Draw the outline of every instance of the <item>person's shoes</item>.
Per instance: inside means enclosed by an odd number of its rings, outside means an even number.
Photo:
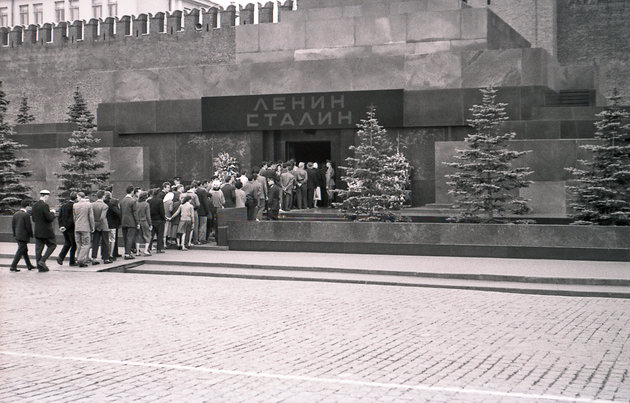
[[[13,272],[21,272],[19,271],[21,270],[16,267],[10,267],[10,271]]]
[[[56,261],[58,265],[61,265],[59,266],[63,265],[63,259],[59,257],[57,257]]]
[[[181,248],[182,251],[186,251],[189,249],[183,246]]]
[[[177,248],[178,250],[182,250],[182,246],[180,245],[178,245]]]
[[[110,264],[114,261],[113,260],[107,259],[108,260],[104,260],[103,263],[106,264]]]
[[[113,257],[115,258],[122,257],[122,255],[118,254],[114,254]]]
[[[93,260],[92,263],[92,265],[97,265],[101,263],[95,260]]]
[[[27,268],[29,271],[33,270],[37,268],[36,266],[30,265],[31,266],[27,266]]]
[[[89,266],[85,263],[80,263],[79,262],[78,267],[83,268],[87,267]]]
[[[45,263],[46,262],[38,262],[37,267],[39,272],[48,272],[49,270],[49,269]]]
[[[132,260],[136,258],[134,256],[130,254],[131,255],[126,255],[124,256],[124,260]]]
[[[68,265],[74,267],[78,266],[78,264],[76,262],[72,262]]]
[[[165,253],[165,251],[163,250],[157,250],[156,253],[158,254]]]

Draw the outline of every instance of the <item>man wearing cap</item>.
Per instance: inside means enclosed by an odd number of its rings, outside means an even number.
[[[32,220],[35,225],[34,233],[36,246],[36,264],[39,272],[49,272],[46,262],[56,247],[55,236],[52,224],[55,219],[55,213],[52,211],[47,203],[50,197],[50,191],[44,189],[40,191],[40,200],[33,204],[32,209]],[[46,252],[42,255],[45,246],[47,247]]]

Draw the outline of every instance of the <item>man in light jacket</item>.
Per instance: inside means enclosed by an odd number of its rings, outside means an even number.
[[[109,229],[107,215],[109,208],[107,204],[104,201],[106,193],[103,189],[97,192],[97,200],[92,203],[92,207],[93,211],[95,224],[94,233],[92,244],[92,264],[95,265],[99,263],[97,261],[99,245],[100,244],[103,263],[107,264],[112,262],[110,252],[109,233]]]
[[[73,218],[75,226],[75,240],[77,244],[77,262],[80,267],[87,267],[87,263],[89,254],[89,250],[91,246],[91,237],[95,227],[94,222],[94,214],[91,203],[83,192],[78,192],[78,202],[73,205]]]

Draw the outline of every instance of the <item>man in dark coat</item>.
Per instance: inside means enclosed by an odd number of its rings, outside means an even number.
[[[31,200],[22,200],[21,205],[21,209],[14,214],[12,221],[12,229],[13,235],[18,245],[18,248],[14,257],[13,261],[10,266],[10,271],[15,272],[21,271],[16,267],[22,257],[27,265],[28,270],[32,270],[36,267],[31,262],[28,255],[28,243],[33,234],[30,215],[28,214],[27,209],[31,204]]]
[[[136,231],[140,229],[140,226],[138,214],[137,202],[133,195],[134,191],[134,187],[130,185],[126,188],[127,195],[120,201],[121,219],[121,224],[123,231],[123,236],[125,244],[125,255],[124,259],[128,260],[131,259],[135,259],[132,254],[132,250],[135,240]]]
[[[314,208],[314,194],[315,190],[318,186],[318,178],[317,169],[314,168],[312,162],[307,163],[307,204],[308,208]]]
[[[206,189],[203,185],[207,184],[207,180],[205,183],[197,187],[196,192],[199,199],[200,204],[197,211],[199,220],[198,233],[197,238],[193,240],[203,244],[207,243],[207,226],[208,214],[210,214],[210,203]]]
[[[58,222],[60,230],[63,234],[64,238],[64,244],[56,260],[59,265],[62,265],[65,257],[70,251],[69,264],[71,266],[76,266],[76,253],[77,247],[74,234],[73,206],[76,201],[77,194],[73,191],[70,195],[69,200],[61,206]]]
[[[111,255],[112,260],[116,260],[116,258],[121,256],[118,252],[118,230],[120,226],[121,222],[121,214],[120,209],[119,200],[113,197],[111,190],[106,192],[105,202],[108,207],[107,214],[107,220],[110,233],[109,239],[110,243]]]
[[[36,243],[36,262],[38,271],[43,272],[49,271],[46,262],[56,247],[55,235],[52,223],[55,221],[55,213],[52,211],[47,203],[50,197],[50,192],[47,190],[40,190],[40,200],[33,204],[32,211],[32,220],[35,225],[34,232]],[[47,249],[42,256],[45,245]]]
[[[154,238],[157,234],[157,253],[164,253],[165,246],[164,243],[164,233],[166,218],[163,199],[160,199],[160,192],[162,191],[156,189],[151,194],[151,195],[147,201],[149,205],[152,227],[151,236],[151,240],[149,244],[149,250],[151,250]]]
[[[233,182],[232,176],[228,176],[225,181],[226,183],[222,185],[221,190],[223,192],[225,200],[224,208],[231,208],[235,207],[236,203],[236,196],[235,191],[236,189],[232,182]]]
[[[277,220],[280,208],[280,201],[281,193],[280,186],[276,185],[274,177],[268,178],[269,189],[268,198],[268,218],[272,220]]]

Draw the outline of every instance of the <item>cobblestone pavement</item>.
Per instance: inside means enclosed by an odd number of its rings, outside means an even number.
[[[453,290],[280,281],[269,281],[108,273],[34,272],[8,273],[0,272],[0,402],[32,401],[289,401],[293,402],[330,401],[582,401],[605,400],[626,401],[630,400],[630,300],[544,296]]]

